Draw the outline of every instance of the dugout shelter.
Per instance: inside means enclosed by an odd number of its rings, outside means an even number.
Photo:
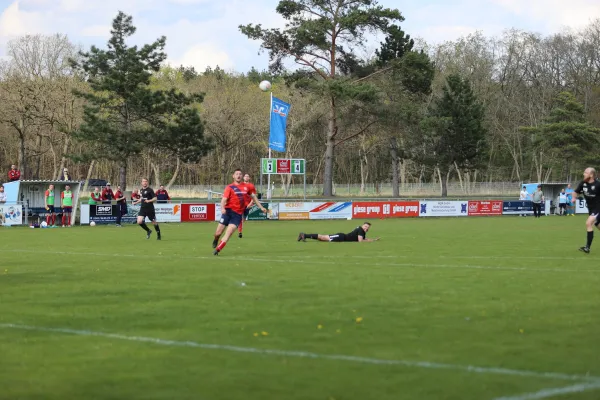
[[[48,188],[50,184],[54,185],[55,194],[56,198],[55,203],[55,211],[57,215],[62,215],[62,210],[60,207],[60,193],[65,190],[65,185],[70,185],[73,196],[73,210],[70,223],[74,225],[75,223],[81,186],[81,182],[77,181],[32,180],[22,180],[4,183],[5,192],[8,204],[19,204],[23,206],[24,223],[28,225],[30,219],[36,220],[45,217],[47,213],[44,200],[45,192]]]
[[[559,195],[562,189],[566,189],[569,183],[555,182],[549,182],[545,183],[541,183],[541,189],[544,194],[546,200],[551,200],[551,210],[555,212],[558,205],[558,201]],[[519,189],[519,192],[524,185],[527,191],[530,195],[537,190],[537,187],[540,183],[522,183]],[[576,188],[577,183],[571,183],[572,189]]]

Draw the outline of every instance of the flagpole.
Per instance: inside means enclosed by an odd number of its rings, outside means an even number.
[[[271,174],[268,174],[267,191],[267,199],[270,200],[272,196],[271,188],[271,184],[270,180]],[[269,120],[269,124],[271,120],[271,114],[273,111],[273,95],[271,90],[270,95],[270,101]],[[268,158],[270,159],[272,156],[272,151],[269,142],[268,147]]]

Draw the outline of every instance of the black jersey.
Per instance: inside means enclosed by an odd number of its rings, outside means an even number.
[[[358,237],[362,235],[363,239],[366,238],[366,233],[363,228],[359,226],[351,232],[345,235],[345,241],[350,242],[357,242],[359,241]]]
[[[155,198],[155,194],[152,188],[149,187],[144,189],[144,188],[140,189],[139,193],[140,193],[142,199],[141,208],[144,209],[150,209],[154,210],[154,203],[145,203],[144,200],[151,200]]]
[[[582,181],[577,187],[574,192],[578,194],[583,194],[587,204],[588,210],[591,213],[600,213],[600,180],[596,179],[590,183]]]

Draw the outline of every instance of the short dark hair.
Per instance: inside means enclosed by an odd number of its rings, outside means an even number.
[[[242,172],[242,170],[238,168],[234,170],[234,173],[240,171],[238,172]]]
[[[364,222],[363,225],[366,224],[370,226],[371,226],[371,223],[369,222]]]

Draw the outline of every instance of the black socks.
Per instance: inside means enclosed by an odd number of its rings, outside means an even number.
[[[160,229],[158,224],[155,224],[154,227],[155,227],[155,231],[160,235]]]
[[[318,239],[318,234],[305,234],[305,237],[311,239],[316,239],[314,240]]]
[[[151,232],[149,228],[147,226],[145,222],[144,221],[141,225],[140,223],[140,227],[146,231],[147,233]]]
[[[593,240],[594,234],[594,232],[593,231],[589,231],[588,233],[587,231],[587,242],[586,247],[589,248],[590,248]]]

